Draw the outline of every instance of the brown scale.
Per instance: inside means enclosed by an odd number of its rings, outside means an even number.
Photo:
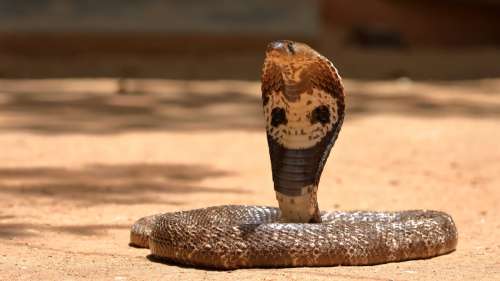
[[[138,220],[131,229],[130,245],[150,248],[152,256],[170,262],[186,265],[224,269],[256,267],[328,266],[341,265],[367,265],[427,258],[451,252],[456,248],[458,236],[454,222],[448,214],[437,211],[414,210],[397,212],[341,211],[319,212],[316,199],[319,180],[325,162],[342,125],[345,107],[343,89],[338,73],[329,61],[306,45],[289,41],[278,41],[270,44],[267,50],[262,79],[262,95],[268,130],[267,134],[274,184],[280,208],[257,206],[238,206],[228,205],[150,216]],[[284,145],[285,131],[289,132],[299,121],[282,113],[293,112],[298,102],[300,106],[317,106],[318,110],[306,113],[310,126],[301,128],[301,136],[319,139],[306,147],[298,149]],[[280,105],[287,110],[273,117],[271,107]],[[319,223],[289,223],[297,219]],[[296,71],[301,71],[300,81],[294,81]],[[331,128],[325,132],[318,128]],[[304,102],[304,95],[311,99]]]

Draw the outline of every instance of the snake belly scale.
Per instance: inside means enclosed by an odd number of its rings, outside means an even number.
[[[320,212],[317,200],[317,194],[320,177],[327,158],[341,128],[345,110],[343,86],[338,72],[329,60],[305,44],[284,40],[270,43],[267,48],[262,74],[262,96],[275,193],[280,207],[225,205],[185,211],[153,215],[139,219],[132,227],[130,237],[130,246],[149,248],[154,257],[181,264],[221,269],[231,269],[257,267],[327,266],[342,265],[369,265],[414,259],[428,258],[451,252],[456,248],[458,237],[456,226],[449,215],[440,211],[416,210],[392,212],[358,211],[340,211]]]

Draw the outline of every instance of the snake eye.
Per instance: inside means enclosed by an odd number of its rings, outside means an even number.
[[[288,50],[291,54],[295,54],[295,50],[294,47],[293,42],[288,42],[287,45]]]
[[[324,125],[330,122],[330,112],[328,107],[324,105],[322,105],[317,107],[312,111],[311,118],[311,123],[313,124],[317,122],[319,122],[323,125]]]
[[[271,125],[275,127],[279,126],[281,124],[287,124],[288,121],[286,117],[286,113],[284,109],[280,107],[277,107],[273,109],[271,113]]]

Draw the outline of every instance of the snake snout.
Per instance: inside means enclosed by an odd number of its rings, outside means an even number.
[[[280,54],[285,55],[292,55],[296,53],[296,46],[295,42],[287,40],[278,40],[280,41],[275,41],[270,43],[267,47],[267,52],[270,52],[274,51]]]

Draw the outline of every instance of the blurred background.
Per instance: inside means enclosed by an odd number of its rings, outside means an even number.
[[[500,0],[409,0],[405,1],[383,0],[352,1],[344,0],[258,0],[254,1],[230,0],[199,1],[195,0],[143,0],[139,1],[99,0],[0,0],[0,77],[9,78],[86,77],[123,77],[127,78],[154,77],[184,79],[258,79],[266,43],[278,39],[288,39],[306,42],[333,60],[345,77],[376,79],[407,77],[414,79],[468,79],[500,76]]]
[[[331,0],[300,1],[296,0],[223,0],[203,1],[143,0],[139,1],[99,0],[0,0],[0,108],[5,114],[0,120],[0,127],[51,133],[85,132],[98,133],[124,132],[130,130],[263,129],[259,83],[265,48],[270,41],[284,39],[306,42],[333,61],[345,81],[348,98],[348,120],[384,113],[425,116],[500,116],[497,96],[490,94],[499,92],[500,65],[500,1],[490,0],[469,1],[465,0],[420,1],[369,0],[365,1]]]
[[[498,280],[500,221],[500,177],[500,0],[252,0],[0,0],[0,249],[0,279],[53,280],[130,280],[143,279],[198,280],[230,279],[247,280],[300,280],[313,278],[328,280]],[[323,173],[318,197],[321,210],[344,209],[380,210],[433,209],[449,212],[457,223],[461,238],[457,252],[438,259],[385,265],[375,270],[371,267],[350,267],[272,271],[209,272],[151,264],[145,257],[148,251],[127,248],[130,225],[138,218],[151,214],[227,204],[276,205],[264,125],[259,79],[267,43],[281,38],[305,42],[333,61],[344,80],[347,107],[344,125]]]

